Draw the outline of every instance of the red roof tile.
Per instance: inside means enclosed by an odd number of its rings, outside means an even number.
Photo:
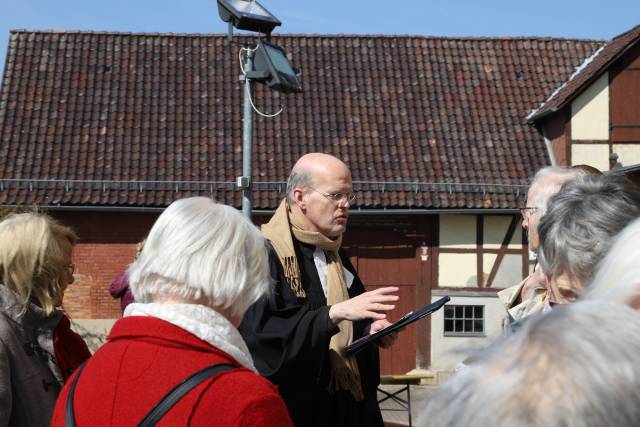
[[[314,151],[330,152],[346,161],[352,169],[355,189],[363,193],[358,205],[363,208],[513,208],[521,205],[526,182],[538,168],[548,163],[542,138],[525,121],[526,114],[600,46],[603,42],[544,38],[443,38],[408,36],[295,36],[273,36],[273,41],[284,48],[302,72],[303,94],[281,95],[257,84],[254,102],[269,113],[285,106],[283,113],[275,118],[255,117],[253,157],[254,182],[253,203],[255,209],[274,209],[281,197],[288,171],[299,156]],[[237,45],[229,46],[224,35],[200,35],[14,31],[11,35],[0,101],[0,204],[27,204],[78,206],[162,207],[179,197],[200,194],[240,207],[241,195],[234,184],[242,169],[242,108]]]

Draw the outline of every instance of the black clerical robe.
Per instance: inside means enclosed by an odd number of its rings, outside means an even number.
[[[294,238],[294,245],[302,276],[302,285],[306,293],[306,298],[296,298],[286,282],[282,266],[274,249],[270,248],[269,259],[273,285],[270,297],[257,302],[248,310],[239,329],[247,344],[259,372],[277,385],[296,427],[333,427],[382,426],[383,422],[377,400],[377,386],[379,382],[379,354],[376,346],[371,346],[356,355],[364,393],[364,401],[355,401],[349,392],[341,391],[331,394],[327,390],[330,372],[328,356],[330,338],[339,331],[329,318],[329,308],[313,258],[315,247],[298,241]],[[340,254],[343,266],[355,276],[348,295],[354,297],[366,291],[345,253],[341,249]],[[368,333],[369,321],[354,322],[354,340]]]

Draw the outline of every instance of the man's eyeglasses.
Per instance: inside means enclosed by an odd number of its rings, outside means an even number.
[[[539,208],[537,207],[523,207],[525,208],[520,208],[520,212],[523,218],[526,219],[530,218],[532,214],[533,214],[539,210]]]
[[[338,204],[342,204],[346,202],[349,204],[353,204],[358,196],[354,193],[327,193],[316,190],[315,188],[309,187],[312,190],[322,195],[326,198]]]

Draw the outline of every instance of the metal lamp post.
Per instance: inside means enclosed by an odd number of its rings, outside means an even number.
[[[243,193],[242,204],[242,213],[246,218],[251,219],[252,208],[251,201],[252,158],[253,122],[253,111],[251,103],[252,89],[251,80],[246,73],[253,72],[253,51],[248,49],[244,66],[245,74],[240,77],[244,82],[243,111],[243,165],[242,176],[238,177],[237,182],[237,186],[242,189]]]
[[[289,63],[284,50],[273,44],[258,39],[258,44],[253,48],[244,49],[246,53],[243,69],[243,74],[239,77],[243,83],[243,165],[242,176],[237,177],[237,187],[243,191],[242,212],[246,218],[251,219],[252,153],[253,125],[252,80],[263,83],[275,90],[286,93],[293,92],[300,92],[302,88],[295,73]],[[268,40],[273,29],[282,24],[279,20],[255,0],[218,0],[218,7],[220,18],[225,22],[229,22],[229,39],[232,40],[233,28],[261,33],[265,34]]]

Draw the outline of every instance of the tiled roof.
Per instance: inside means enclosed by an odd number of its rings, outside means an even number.
[[[539,38],[446,38],[407,36],[291,36],[274,36],[272,41],[283,47],[300,70],[304,93],[284,96],[257,85],[253,102],[269,113],[284,105],[284,112],[276,118],[255,117],[253,157],[254,177],[253,208],[274,209],[284,189],[284,181],[295,159],[306,152],[321,151],[337,155],[351,166],[355,189],[362,192],[359,208],[513,208],[521,205],[527,179],[548,161],[542,137],[526,122],[525,115],[571,74],[572,70],[604,43],[596,41]],[[70,206],[162,207],[179,197],[198,194],[211,196],[222,202],[241,206],[241,195],[234,184],[242,169],[242,90],[239,80],[238,45],[229,46],[223,35],[198,35],[15,31],[11,33],[0,101],[0,204],[34,204]]]
[[[606,44],[602,46],[592,55],[585,59],[583,62],[566,81],[561,84],[540,106],[530,112],[527,118],[529,122],[533,122],[563,107],[569,102],[579,95],[581,91],[600,76],[608,67],[613,62],[632,46],[640,39],[640,24],[632,29],[616,37]]]

